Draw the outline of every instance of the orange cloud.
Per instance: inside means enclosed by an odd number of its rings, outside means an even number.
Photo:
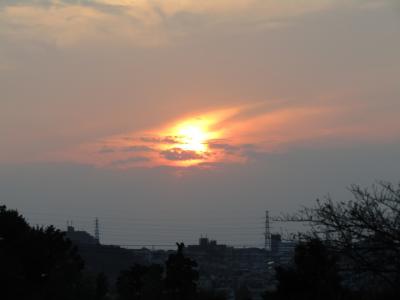
[[[63,157],[78,162],[92,164],[101,167],[121,168],[166,166],[173,167],[201,167],[224,163],[244,163],[263,153],[269,153],[286,149],[292,145],[335,136],[344,136],[349,128],[340,128],[330,122],[343,112],[337,109],[326,107],[314,107],[272,108],[264,104],[250,105],[218,110],[177,120],[151,130],[140,132],[134,132],[108,137],[95,142],[82,145],[77,149],[64,153]]]

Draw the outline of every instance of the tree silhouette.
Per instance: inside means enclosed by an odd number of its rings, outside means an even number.
[[[136,264],[128,270],[122,271],[116,283],[119,299],[124,300],[157,300],[161,299],[163,286],[162,283],[162,276],[163,270],[160,265],[155,265],[145,266]]]
[[[170,254],[168,259],[166,262],[165,293],[168,300],[188,300],[195,299],[197,287],[196,282],[199,277],[198,272],[194,269],[197,267],[197,263],[193,260],[189,258],[184,256],[183,252],[184,248],[184,243],[177,243],[178,249],[176,254]]]
[[[226,293],[222,291],[208,290],[199,290],[197,293],[197,295],[196,299],[199,300],[226,300],[227,298]]]
[[[238,300],[252,300],[251,293],[249,289],[246,285],[240,285],[238,289],[235,292],[235,299]]]
[[[99,273],[96,278],[96,283],[95,300],[101,300],[105,299],[108,292],[108,282],[107,278],[104,273]]]
[[[143,287],[143,291],[144,299],[149,300],[158,300],[162,299],[163,289],[163,270],[162,266],[155,264],[149,266],[147,271],[144,275],[143,279],[144,279],[145,284]]]
[[[63,233],[53,227],[41,228],[31,228],[27,223],[23,217],[13,210],[9,210],[4,206],[0,206],[0,267],[1,299],[76,299],[76,295],[78,288],[81,271],[83,267],[83,262],[69,240],[66,240]]]
[[[308,241],[300,243],[295,250],[294,265],[289,267],[277,267],[276,272],[276,278],[278,282],[277,293],[280,299],[336,299],[342,293],[341,282],[338,271],[337,257],[329,252],[328,248],[318,239],[312,239]]]
[[[362,279],[356,285],[376,289],[390,289],[396,293],[400,294],[400,184],[396,187],[389,183],[380,183],[371,188],[364,189],[356,185],[349,187],[354,199],[344,202],[334,202],[329,196],[323,201],[318,200],[316,207],[304,209],[299,215],[299,219],[311,221],[312,228],[310,236],[321,235],[328,239],[330,248],[347,259],[346,268],[351,272],[353,276],[363,274],[363,276],[357,276]]]

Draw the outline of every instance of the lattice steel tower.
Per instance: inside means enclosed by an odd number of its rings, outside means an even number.
[[[100,244],[100,234],[99,221],[97,217],[95,219],[95,238],[98,244]]]
[[[271,240],[270,227],[269,212],[270,211],[266,210],[265,221],[265,250],[270,251],[271,249]]]

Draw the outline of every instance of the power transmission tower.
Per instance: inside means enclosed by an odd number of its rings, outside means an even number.
[[[271,249],[271,240],[270,227],[269,212],[270,211],[266,210],[265,221],[265,250],[270,251]]]
[[[95,238],[98,244],[100,244],[100,234],[99,221],[97,217],[95,219]]]

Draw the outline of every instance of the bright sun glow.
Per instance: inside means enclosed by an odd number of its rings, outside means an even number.
[[[211,138],[211,133],[207,131],[207,127],[200,122],[190,122],[179,125],[176,130],[176,137],[179,142],[177,145],[177,147],[183,150],[193,151],[198,152],[203,152],[207,151],[207,141]]]
[[[307,140],[313,135],[320,139],[321,133],[319,126],[311,126],[312,117],[319,119],[328,114],[332,111],[324,108],[298,108],[277,110],[271,111],[270,105],[256,104],[217,110],[206,113],[188,116],[172,121],[152,130],[128,133],[112,136],[82,145],[74,151],[66,152],[64,157],[78,162],[89,163],[99,166],[121,169],[151,167],[171,167],[184,168],[188,167],[209,168],[217,167],[230,163],[244,163],[255,158],[254,154],[268,153],[278,150],[291,142],[303,139]]]
[[[238,108],[219,110],[200,115],[191,116],[173,121],[151,131],[133,132],[109,137],[90,144],[83,144],[79,150],[82,160],[94,161],[97,165],[123,169],[135,167],[152,167],[163,166],[183,168],[188,167],[194,167],[207,168],[212,167],[222,162],[240,162],[245,161],[241,154],[241,149],[232,135],[232,128],[226,121],[240,112]]]

